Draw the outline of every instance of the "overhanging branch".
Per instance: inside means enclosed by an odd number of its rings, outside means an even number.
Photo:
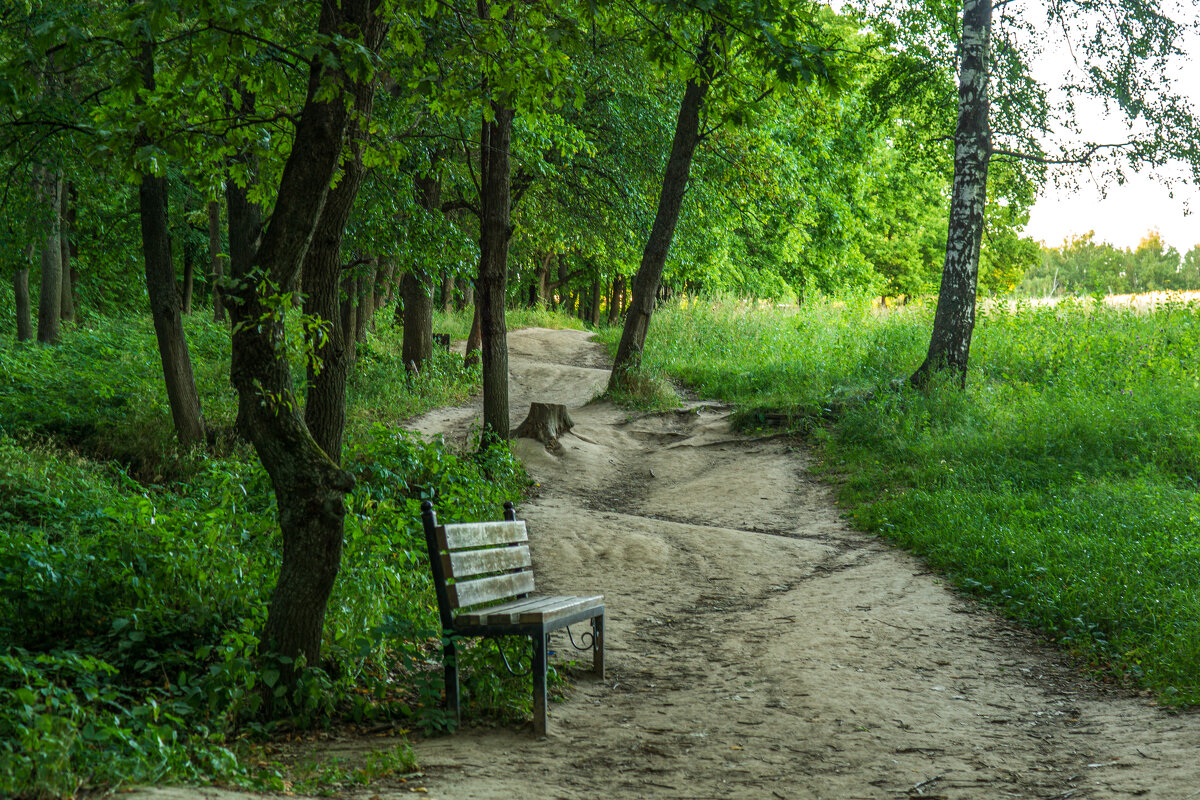
[[[1003,157],[1007,159],[1023,161],[1045,165],[1089,165],[1098,151],[1109,149],[1116,149],[1131,146],[1136,142],[1127,141],[1120,143],[1091,144],[1079,155],[1061,158],[1052,158],[1002,149],[992,149],[990,158]]]

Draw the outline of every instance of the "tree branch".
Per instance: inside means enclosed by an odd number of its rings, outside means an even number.
[[[1131,146],[1134,142],[1128,141],[1122,143],[1092,144],[1080,155],[1067,158],[1050,158],[1001,149],[992,149],[989,157],[993,158],[999,156],[1014,160],[1018,160],[1045,165],[1085,165],[1091,163],[1092,158],[1098,151],[1106,149],[1116,149]]]

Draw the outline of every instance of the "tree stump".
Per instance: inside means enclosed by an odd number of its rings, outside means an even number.
[[[558,439],[573,428],[573,423],[564,404],[556,404],[533,402],[527,417],[517,429],[515,436],[519,438],[531,438],[539,441],[552,452],[562,449]]]
[[[434,334],[432,339],[434,345],[443,349],[449,352],[451,345],[451,334]]]

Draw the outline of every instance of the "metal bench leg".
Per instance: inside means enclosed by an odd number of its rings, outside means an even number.
[[[604,643],[604,616],[602,614],[591,619],[593,638],[592,647],[593,673],[598,679],[603,680],[605,676]]]
[[[531,671],[533,683],[533,722],[535,735],[544,736],[547,732],[547,664],[548,636],[544,631],[533,635],[533,658]]]
[[[447,710],[452,714],[455,726],[460,726],[461,720],[460,695],[457,662],[456,648],[453,640],[447,638],[444,648],[443,658],[444,662],[445,688]]]

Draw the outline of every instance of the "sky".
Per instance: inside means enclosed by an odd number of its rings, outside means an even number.
[[[1024,233],[1050,246],[1058,246],[1068,237],[1094,231],[1097,239],[1124,248],[1134,248],[1150,229],[1157,229],[1166,243],[1183,253],[1200,243],[1200,191],[1179,167],[1172,171],[1180,178],[1169,187],[1160,176],[1132,173],[1123,185],[1109,184],[1103,187],[1085,170],[1076,175],[1077,189],[1058,188],[1050,181],[1033,207]],[[1193,32],[1185,37],[1184,48],[1190,58],[1178,62],[1171,70],[1174,85],[1200,109],[1200,36]],[[1124,131],[1099,103],[1080,105],[1078,118],[1083,138],[1093,141],[1122,141]],[[1051,78],[1079,68],[1061,38],[1045,40],[1043,54],[1035,63],[1035,74]],[[1184,0],[1193,10],[1183,18],[1195,15],[1191,0]]]
[[[1033,207],[1025,234],[1051,247],[1059,246],[1068,237],[1094,231],[1097,239],[1122,248],[1134,248],[1150,229],[1157,229],[1165,242],[1183,254],[1200,242],[1200,194],[1195,187],[1182,183],[1174,187],[1174,198],[1169,189],[1153,178],[1136,174],[1122,186],[1111,186],[1103,198],[1098,186],[1087,179],[1074,191],[1048,186]],[[1190,201],[1192,214],[1184,213],[1185,201]]]

